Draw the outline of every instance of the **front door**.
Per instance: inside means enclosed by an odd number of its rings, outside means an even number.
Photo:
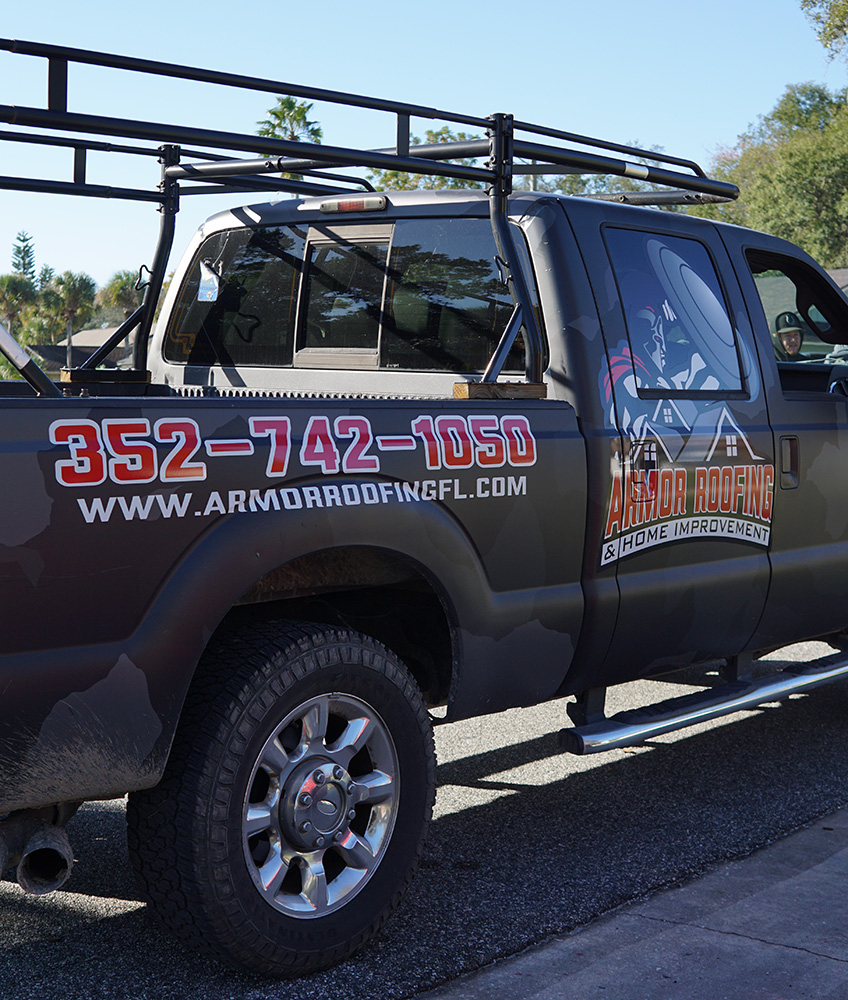
[[[842,630],[848,623],[848,378],[848,303],[806,255],[785,243],[740,229],[723,234],[746,288],[746,297],[752,304],[752,319],[763,357],[763,375],[768,385],[770,415],[775,437],[777,462],[771,552],[772,580],[767,607],[755,641],[760,648],[776,646],[800,637]]]

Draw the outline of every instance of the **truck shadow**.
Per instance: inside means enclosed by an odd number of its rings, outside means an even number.
[[[36,899],[3,882],[0,887],[4,918],[0,932],[0,997],[73,997],[222,999],[229,996],[377,1000],[408,997],[556,934],[564,933],[629,900],[698,875],[717,862],[744,855],[847,803],[848,793],[848,684],[835,684],[671,742],[658,743],[635,753],[616,752],[561,776],[555,732],[536,732],[515,745],[473,753],[439,766],[440,798],[451,806],[434,822],[420,872],[403,904],[376,941],[342,966],[295,982],[276,982],[226,969],[208,958],[189,955],[157,929],[133,893],[120,829],[124,818],[115,803],[90,805],[74,819],[78,855],[85,859],[74,872],[71,892]]]

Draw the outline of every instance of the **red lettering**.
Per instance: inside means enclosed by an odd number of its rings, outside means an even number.
[[[378,457],[366,453],[373,441],[373,435],[370,423],[367,418],[356,416],[338,417],[334,424],[337,437],[352,437],[353,441],[346,451],[342,463],[342,470],[347,473],[366,472],[377,472],[380,468],[380,463]]]
[[[504,439],[499,430],[499,422],[497,417],[493,415],[470,416],[468,422],[470,432],[477,447],[475,456],[477,464],[482,467],[499,467],[504,465],[506,461],[506,447]]]
[[[58,482],[65,486],[86,486],[99,485],[106,480],[106,462],[99,427],[94,421],[83,419],[78,420],[57,420],[50,425],[49,436],[51,443],[68,445],[71,458],[58,460],[55,464],[55,473]]]
[[[133,420],[109,419],[103,420],[103,432],[108,449],[113,457],[108,460],[109,477],[116,483],[143,483],[150,482],[157,477],[157,453],[154,445],[148,441],[132,440],[150,436],[150,423],[145,417]]]
[[[462,469],[471,467],[474,459],[471,439],[464,418],[444,415],[437,417],[435,424],[440,444],[445,466],[450,469],[458,468]]]
[[[694,514],[707,511],[707,478],[708,470],[703,467],[697,467],[695,473]]]
[[[340,456],[330,430],[328,418],[324,416],[313,416],[308,423],[300,452],[300,461],[303,466],[319,466],[324,474],[333,474],[339,472],[340,462]]]
[[[175,443],[175,446],[161,463],[159,475],[162,481],[201,481],[206,479],[207,470],[206,463],[188,464],[200,447],[201,441],[198,424],[193,419],[176,419],[164,418],[157,421],[154,426],[154,440],[164,443]]]
[[[605,538],[610,538],[614,530],[621,533],[622,495],[622,491],[621,476],[614,475],[612,480],[609,507],[605,533]]]
[[[686,514],[687,482],[687,473],[685,469],[674,469],[674,502],[672,514],[677,516]]]

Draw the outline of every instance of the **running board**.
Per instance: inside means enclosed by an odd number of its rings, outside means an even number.
[[[751,680],[738,680],[710,689],[671,699],[652,705],[619,713],[614,716],[583,725],[561,730],[559,735],[560,745],[565,752],[584,755],[637,745],[653,737],[766,703],[776,701],[848,675],[848,657],[842,657],[835,663],[832,656],[826,656],[824,666],[821,660]]]

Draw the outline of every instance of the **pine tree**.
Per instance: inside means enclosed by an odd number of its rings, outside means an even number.
[[[17,235],[12,254],[12,266],[13,272],[22,276],[33,284],[36,278],[35,265],[35,256],[32,238],[26,231],[20,231]]]

